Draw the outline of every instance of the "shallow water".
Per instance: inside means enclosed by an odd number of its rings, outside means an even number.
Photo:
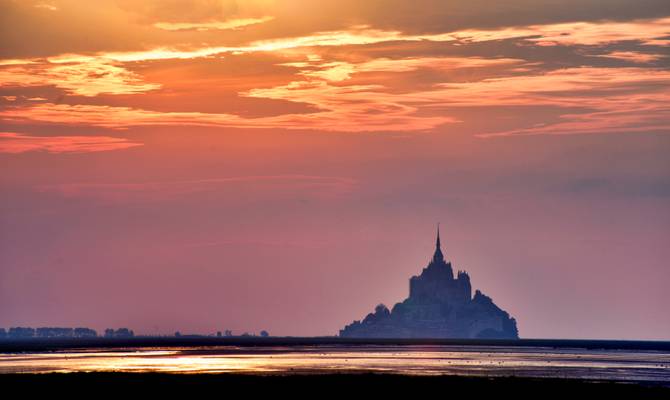
[[[374,346],[318,345],[320,346],[222,347],[171,348],[94,349],[31,353],[0,354],[0,373],[22,372],[29,373],[54,372],[111,372],[230,373],[290,374],[309,373],[373,372],[418,375],[442,375],[548,377],[634,381],[670,382],[670,352],[655,351],[560,349],[536,347],[473,346]]]

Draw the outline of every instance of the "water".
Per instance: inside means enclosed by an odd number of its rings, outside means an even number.
[[[31,353],[0,354],[0,373],[87,372],[112,372],[225,373],[287,374],[319,373],[369,372],[417,375],[511,376],[524,377],[548,377],[627,381],[670,382],[670,352],[631,350],[595,350],[564,348],[487,346],[369,346],[320,345],[308,346],[231,347],[233,346],[174,348],[92,349]]]

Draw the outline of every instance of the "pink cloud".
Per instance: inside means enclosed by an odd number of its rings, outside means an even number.
[[[24,134],[8,132],[0,132],[0,152],[5,153],[21,153],[33,151],[44,151],[50,153],[82,153],[108,151],[124,149],[143,145],[141,143],[131,142],[126,139],[104,136],[53,136],[49,137],[25,135]]]

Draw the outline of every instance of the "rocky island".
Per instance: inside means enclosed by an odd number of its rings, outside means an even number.
[[[368,314],[362,321],[354,321],[339,332],[340,337],[355,338],[475,338],[518,339],[518,332],[515,319],[495,304],[490,298],[477,289],[473,297],[469,275],[464,271],[458,271],[455,279],[450,261],[446,262],[442,252],[438,228],[435,252],[432,259],[419,275],[411,277],[409,284],[409,297],[402,302],[398,303],[390,310],[383,304],[378,305],[373,313]]]

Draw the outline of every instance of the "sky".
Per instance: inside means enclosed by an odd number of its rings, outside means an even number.
[[[670,3],[665,0],[411,0],[164,0],[144,0],[0,0],[0,326],[50,326],[129,327],[142,334],[257,332],[264,328],[274,335],[330,335],[384,303],[391,306],[407,297],[409,276],[419,274],[432,256],[436,223],[440,222],[443,250],[455,270],[467,270],[474,285],[517,319],[521,338],[670,339],[670,75]]]

